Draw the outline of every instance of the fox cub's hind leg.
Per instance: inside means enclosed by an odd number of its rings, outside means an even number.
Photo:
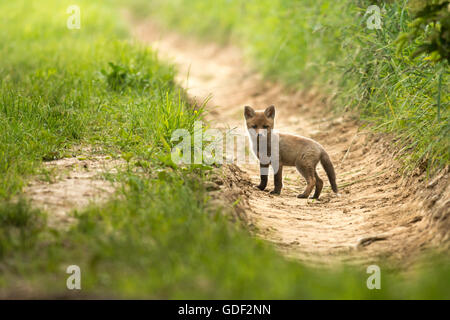
[[[257,188],[261,190],[265,190],[268,180],[268,176],[269,166],[267,165],[261,165],[260,163],[260,175],[261,181]]]
[[[315,192],[313,196],[314,199],[318,199],[322,190],[323,186],[323,181],[318,175],[316,171],[315,172],[315,177],[316,181],[315,188]]]
[[[308,198],[312,191],[316,185],[316,181],[315,166],[304,164],[297,160],[295,164],[297,169],[305,179],[307,183],[307,187],[303,193],[298,195],[297,197],[300,198]]]

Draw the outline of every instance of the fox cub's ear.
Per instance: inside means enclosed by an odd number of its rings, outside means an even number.
[[[255,110],[249,106],[245,106],[244,115],[246,119],[253,118],[251,117],[255,116]]]
[[[267,118],[271,118],[274,119],[275,115],[275,107],[272,105],[270,106],[269,107],[265,109],[264,113]]]

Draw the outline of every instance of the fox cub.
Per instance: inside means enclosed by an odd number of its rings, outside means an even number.
[[[300,173],[305,179],[307,183],[305,191],[297,196],[299,198],[308,198],[315,187],[313,198],[318,199],[323,187],[323,182],[316,172],[316,167],[319,161],[325,170],[331,185],[333,191],[337,193],[336,177],[334,168],[329,156],[322,146],[314,140],[300,136],[289,134],[276,132],[274,129],[275,107],[271,106],[262,111],[255,111],[252,107],[246,106],[244,112],[247,127],[252,145],[253,151],[260,161],[261,183],[257,186],[260,190],[264,190],[267,186],[269,165],[272,166],[274,173],[274,183],[275,187],[271,194],[280,194],[282,187],[282,172],[283,166],[295,166]]]

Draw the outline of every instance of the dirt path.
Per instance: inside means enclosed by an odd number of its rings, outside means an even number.
[[[323,169],[319,168],[319,175],[324,178],[326,187],[319,201],[300,199],[295,197],[305,186],[305,182],[293,167],[284,171],[284,188],[280,197],[245,186],[243,192],[249,205],[247,215],[256,228],[257,235],[276,244],[277,248],[288,256],[307,262],[325,264],[337,262],[368,263],[376,261],[380,258],[390,258],[402,265],[428,247],[448,248],[449,230],[449,206],[448,168],[440,173],[435,181],[425,181],[423,173],[409,178],[402,178],[398,173],[399,166],[394,158],[392,142],[388,137],[380,137],[360,130],[357,122],[351,119],[351,115],[338,118],[326,112],[326,99],[315,93],[287,92],[278,85],[262,81],[260,76],[246,68],[238,49],[230,47],[222,48],[212,44],[200,44],[174,34],[162,34],[151,23],[140,23],[135,25],[135,35],[138,39],[149,43],[159,51],[161,57],[174,62],[179,68],[178,82],[188,90],[190,97],[202,101],[209,97],[207,118],[213,127],[220,128],[243,127],[243,106],[248,105],[261,109],[273,103],[277,107],[276,127],[315,139],[321,143],[329,153],[336,168],[341,197],[336,197],[331,191]],[[255,165],[241,165],[243,181],[250,179],[254,185],[259,183],[259,167]],[[269,181],[268,191],[272,188],[273,182]]]
[[[80,147],[73,150],[74,153],[81,153],[78,157],[74,156],[52,161],[44,162],[41,169],[41,173],[36,176],[35,179],[30,181],[24,189],[24,193],[28,199],[30,199],[33,205],[49,213],[48,218],[48,223],[50,227],[60,228],[64,229],[70,227],[75,220],[71,213],[75,209],[80,210],[94,203],[99,203],[107,201],[114,193],[117,186],[112,182],[105,179],[105,175],[118,173],[116,168],[124,165],[123,159],[112,159],[111,157],[98,154],[91,148],[85,148],[84,150]]]

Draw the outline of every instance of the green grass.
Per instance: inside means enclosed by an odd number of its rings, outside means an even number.
[[[202,298],[290,298],[450,298],[448,287],[450,272],[448,263],[435,264],[432,270],[421,271],[406,278],[382,265],[382,291],[367,290],[365,268],[341,270],[315,270],[285,259],[266,243],[253,238],[237,223],[232,222],[218,210],[211,209],[203,184],[209,172],[207,167],[178,167],[170,161],[171,133],[178,128],[193,130],[193,123],[202,115],[185,102],[183,93],[174,84],[174,69],[160,62],[152,50],[127,41],[127,30],[120,22],[119,7],[114,3],[94,3],[90,1],[79,1],[82,15],[82,26],[80,30],[65,29],[67,7],[72,1],[46,0],[38,2],[19,0],[0,3],[4,18],[0,30],[0,91],[0,296],[16,297],[29,293],[33,297]],[[23,197],[22,188],[40,169],[43,161],[64,157],[79,146],[90,146],[114,157],[122,156],[129,163],[116,174],[107,176],[119,184],[116,193],[107,204],[97,205],[72,213],[76,221],[67,231],[47,226],[48,214],[32,207]],[[66,289],[66,268],[73,264],[81,266],[81,292],[71,292]]]
[[[302,88],[319,87],[323,93],[333,97],[332,107],[340,112],[346,109],[356,109],[364,122],[372,124],[372,128],[379,131],[393,133],[399,138],[397,142],[407,171],[417,168],[427,169],[430,174],[450,163],[449,87],[448,63],[435,65],[423,55],[412,61],[409,57],[420,44],[420,37],[413,43],[406,46],[398,54],[395,41],[401,33],[408,30],[408,23],[412,21],[409,2],[404,0],[389,1],[381,5],[386,10],[382,12],[382,30],[370,30],[365,26],[368,16],[364,17],[366,9],[373,1],[304,0],[300,1],[282,0],[221,0],[213,1],[191,0],[152,1],[136,0],[132,2],[140,16],[151,15],[163,25],[209,40],[225,43],[231,41],[241,47],[255,68],[261,72],[269,79],[281,81],[291,87]],[[441,86],[438,78],[442,75]]]

